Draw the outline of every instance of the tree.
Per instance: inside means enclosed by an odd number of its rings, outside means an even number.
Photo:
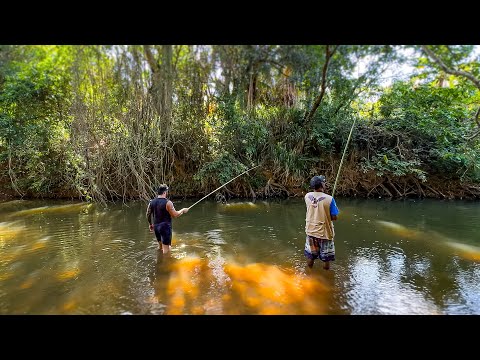
[[[480,65],[478,61],[467,61],[466,58],[472,53],[473,47],[471,46],[461,46],[453,47],[445,45],[446,46],[436,46],[438,53],[435,53],[433,47],[422,45],[421,48],[423,51],[434,64],[438,68],[447,73],[467,80],[474,84],[479,91],[480,89]],[[480,104],[473,118],[477,125],[478,130],[472,134],[466,137],[468,141],[480,135]],[[469,71],[464,69],[472,69]]]

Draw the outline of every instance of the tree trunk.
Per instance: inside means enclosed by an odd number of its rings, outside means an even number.
[[[172,118],[173,91],[173,76],[172,55],[173,57],[172,45],[162,45],[162,69],[164,81],[163,84],[163,94],[162,92],[163,103],[162,116],[164,120],[166,131],[168,135],[170,134]]]
[[[159,50],[160,62],[156,60],[149,45],[145,45],[144,48],[146,58],[152,73],[152,85],[150,91],[152,95],[154,106],[160,118],[160,127],[161,133],[167,143],[168,143],[170,135],[172,116],[173,92],[173,67],[172,58],[173,56],[172,45],[162,45]]]
[[[320,104],[324,96],[326,88],[326,84],[327,74],[329,63],[333,55],[337,49],[338,45],[334,47],[332,51],[330,51],[330,46],[326,44],[326,56],[325,61],[322,72],[321,88],[320,93],[316,98],[311,110],[305,114],[305,122],[308,127],[309,124]]]
[[[249,86],[248,89],[247,108],[248,111],[252,110],[255,105],[256,91],[257,73],[251,73],[250,76]]]
[[[307,135],[309,133],[312,123],[313,116],[321,103],[325,93],[326,89],[326,84],[328,67],[331,59],[338,47],[338,45],[336,46],[330,52],[330,46],[326,44],[326,56],[325,61],[322,72],[322,76],[320,93],[315,100],[311,110],[305,114],[304,121],[304,127],[307,131]],[[295,151],[297,154],[302,153],[305,143],[305,139],[301,139],[295,146]]]

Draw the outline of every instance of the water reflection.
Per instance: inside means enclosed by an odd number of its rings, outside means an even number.
[[[236,306],[229,306],[233,309],[243,305],[247,313],[262,314],[321,314],[325,312],[326,306],[326,294],[329,288],[317,278],[297,275],[293,272],[286,272],[275,266],[264,264],[255,263],[243,266],[236,264],[228,264],[224,269],[232,280],[232,294],[227,299],[230,305],[237,302]]]
[[[7,314],[327,314],[480,314],[480,243],[479,204],[464,202],[413,201],[395,202],[338,199],[341,214],[336,226],[336,259],[329,272],[317,267],[308,270],[303,254],[305,206],[302,199],[283,201],[232,202],[225,204],[205,201],[193,208],[188,216],[174,219],[171,254],[158,253],[154,235],[149,233],[142,202],[109,205],[108,209],[92,204],[45,201],[14,201],[0,204],[0,313]],[[195,201],[175,201],[177,207],[187,207]]]
[[[160,305],[151,310],[156,313],[177,314],[321,314],[325,312],[328,286],[317,277],[300,276],[291,271],[287,272],[275,266],[259,263],[243,265],[232,263],[227,263],[219,255],[207,260],[192,256],[176,259],[172,256],[158,254],[156,268],[153,283],[155,294],[149,298],[149,304]]]
[[[22,210],[9,214],[9,217],[15,217],[32,215],[48,213],[59,213],[76,212],[80,211],[86,213],[87,213],[89,209],[93,207],[94,205],[90,203],[76,203],[72,204],[49,206],[44,206],[30,209]]]
[[[463,258],[469,260],[477,262],[480,262],[480,247],[454,242],[446,242],[446,245],[453,249],[454,252]]]
[[[420,291],[414,288],[409,282],[404,280],[405,274],[405,257],[403,254],[396,252],[389,253],[384,260],[379,256],[366,251],[359,251],[352,262],[350,270],[351,275],[349,289],[347,292],[348,303],[352,314],[440,314],[440,311],[433,301],[427,297]]]

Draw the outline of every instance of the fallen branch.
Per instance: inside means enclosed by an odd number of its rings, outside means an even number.
[[[421,186],[418,181],[419,180],[414,179],[415,183],[416,183],[417,187],[421,193],[424,198],[426,197],[424,192]]]
[[[251,186],[249,182],[248,186],[249,184],[250,193],[252,194],[252,198],[255,199],[256,199],[256,195]]]
[[[388,190],[383,183],[380,183],[380,185],[387,193],[387,195],[388,193],[390,197],[393,197],[392,193]]]
[[[387,177],[387,180],[392,187],[397,193],[401,198],[403,196],[400,192],[394,185],[390,179],[391,178]]]
[[[367,194],[367,196],[368,198],[372,191],[374,190],[382,183],[380,182],[374,186]]]
[[[434,189],[430,186],[426,184],[425,183],[425,187],[435,193],[435,194],[443,196],[443,198],[446,198],[446,196],[441,192]]]

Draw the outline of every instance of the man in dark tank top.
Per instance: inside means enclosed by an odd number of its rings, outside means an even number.
[[[179,211],[176,211],[172,201],[167,198],[169,187],[165,184],[161,184],[158,189],[156,198],[151,200],[148,205],[146,214],[149,225],[150,232],[154,231],[160,249],[161,248],[164,254],[169,252],[171,248],[172,232],[172,219],[180,216],[183,214],[188,212],[188,208],[183,208]],[[153,217],[153,224],[152,221],[152,215]]]

